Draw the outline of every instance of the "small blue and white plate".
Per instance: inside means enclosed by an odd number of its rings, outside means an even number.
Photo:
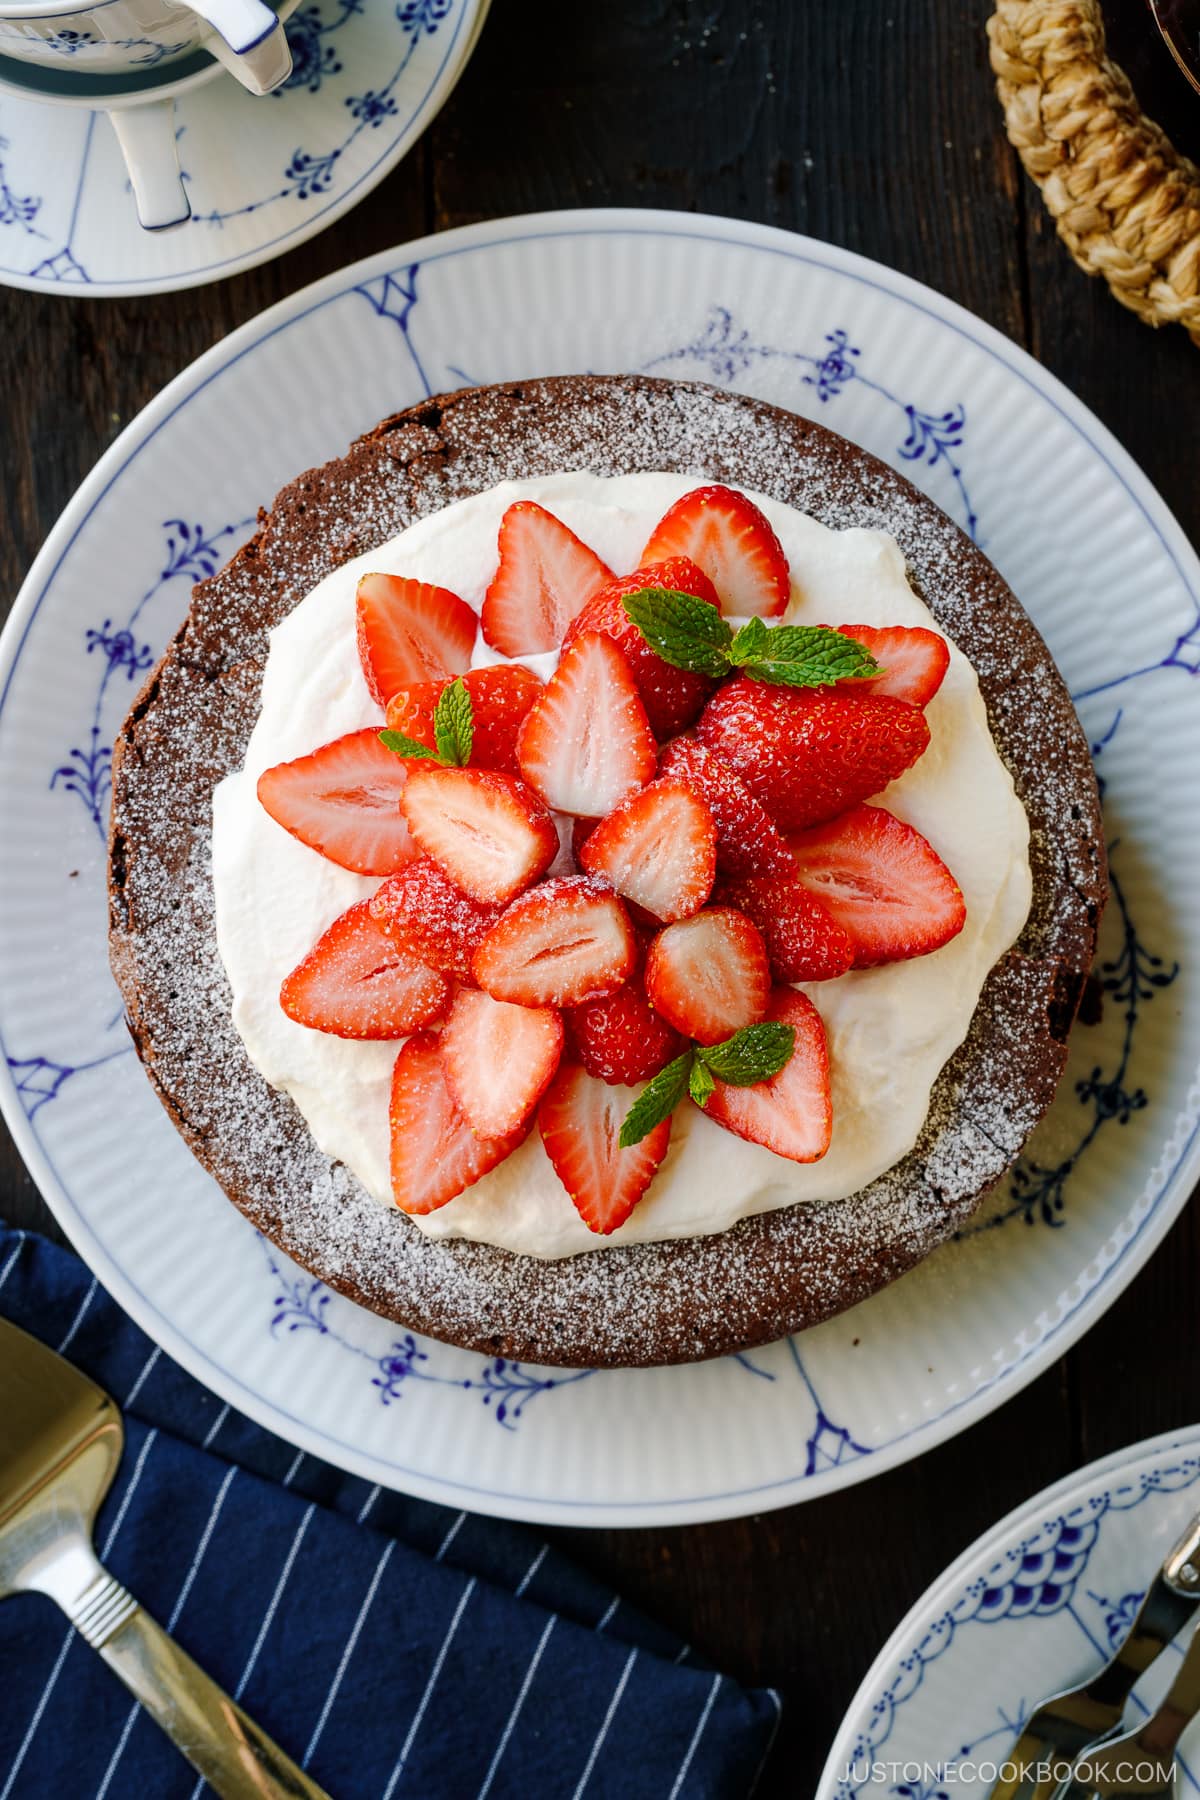
[[[815,1800],[986,1800],[1029,1716],[1045,1696],[1070,1688],[1099,1670],[1119,1645],[1168,1550],[1200,1508],[1200,1429],[1145,1441],[1080,1470],[1023,1506],[972,1545],[917,1603],[892,1636],[859,1690],[830,1753]],[[1173,1679],[1194,1622],[1138,1682],[1126,1711],[1128,1724],[1134,1726],[1158,1704]],[[1200,1794],[1200,1725],[1198,1720],[1180,1740],[1178,1800]]]
[[[226,75],[177,96],[175,107],[180,160],[192,207],[192,219],[171,232],[142,231],[114,133],[104,114],[5,94],[0,97],[0,283],[42,292],[84,292],[101,298],[174,291],[225,278],[282,254],[330,225],[374,188],[414,144],[448,97],[470,56],[488,8],[488,0],[302,0],[286,25],[294,69],[284,85],[268,96],[252,96]],[[86,47],[63,33],[64,63]]]
[[[0,649],[0,1099],[35,1178],[97,1276],[173,1356],[230,1402],[308,1450],[374,1480],[478,1511],[581,1524],[680,1522],[750,1512],[829,1492],[920,1454],[997,1406],[1059,1355],[1110,1305],[1166,1232],[1197,1178],[1200,1050],[1200,798],[1200,565],[1161,499],[1103,427],[1038,365],[998,334],[918,284],[830,246],[749,224],[669,213],[604,211],[504,220],[435,236],[339,272],[246,325],[184,372],[129,426],[76,496],[31,571]],[[192,584],[227,560],[280,486],[398,408],[462,383],[585,370],[651,372],[733,385],[825,422],[903,469],[983,544],[1033,614],[1074,691],[1103,779],[1115,883],[1101,943],[1102,1022],[1079,1026],[1057,1104],[1018,1166],[963,1237],[849,1315],[749,1356],[659,1371],[563,1374],[488,1360],[399,1331],[287,1265],[224,1198],[170,1126],[130,1048],[106,958],[104,836],[111,740],[138,686],[183,616]]]

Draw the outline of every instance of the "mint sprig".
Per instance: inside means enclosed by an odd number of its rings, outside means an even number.
[[[447,685],[438,697],[433,720],[436,749],[393,729],[380,730],[379,737],[385,748],[402,757],[432,760],[445,766],[464,767],[469,763],[473,742],[473,709],[469,692],[460,676]]]
[[[781,1023],[768,1021],[741,1029],[715,1046],[694,1044],[660,1071],[648,1084],[625,1117],[618,1140],[621,1148],[634,1146],[669,1115],[687,1092],[697,1105],[705,1108],[718,1079],[737,1086],[753,1085],[777,1075],[791,1058],[795,1047],[795,1028]]]
[[[649,587],[624,597],[624,610],[653,650],[670,665],[719,679],[738,671],[768,683],[798,687],[829,685],[845,679],[868,677],[882,672],[863,644],[830,627],[767,626],[762,618],[752,618],[735,633],[712,604],[677,590]]]

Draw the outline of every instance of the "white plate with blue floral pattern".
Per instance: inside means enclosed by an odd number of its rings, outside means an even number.
[[[920,1600],[898,1627],[862,1684],[833,1745],[816,1800],[986,1800],[1029,1716],[1042,1698],[1071,1687],[1096,1672],[1120,1644],[1167,1551],[1200,1507],[1200,1429],[1145,1441],[1074,1473],[1020,1508],[972,1545]],[[1126,1710],[1130,1727],[1143,1720],[1164,1696],[1189,1639],[1189,1627],[1139,1681]],[[1200,1794],[1200,1720],[1180,1740],[1178,1799]]]
[[[1055,1358],[1108,1306],[1159,1242],[1198,1174],[1200,845],[1194,772],[1200,761],[1200,566],[1161,500],[1102,426],[1034,362],[985,325],[915,283],[832,247],[753,225],[658,212],[587,212],[498,221],[416,243],[340,272],[249,323],[185,372],[124,432],[77,495],[27,578],[0,657],[0,1096],[27,1161],[66,1230],[108,1288],[166,1349],[225,1399],[300,1445],[369,1478],[480,1511],[582,1524],[678,1522],[750,1512],[829,1492],[919,1454],[996,1407]],[[516,1366],[413,1337],[322,1288],[261,1241],[195,1162],[165,1117],[128,1045],[104,946],[104,832],[111,739],[139,683],[184,614],[192,581],[213,571],[248,533],[257,507],[300,469],[326,460],[382,414],[462,383],[584,370],[643,370],[734,385],[820,419],[898,465],[980,540],[1024,600],[1064,669],[1097,752],[1113,849],[1114,889],[1102,940],[1103,1021],[1079,1027],[1056,1107],[1016,1169],[964,1236],[846,1317],[747,1356],[658,1372],[563,1373]]]
[[[468,60],[487,12],[488,0],[302,0],[285,27],[294,59],[291,77],[270,96],[254,97],[225,75],[178,96],[175,103],[180,160],[192,207],[191,220],[170,232],[142,231],[115,136],[103,114],[6,94],[0,98],[0,283],[38,291],[113,297],[179,290],[224,278],[282,254],[328,226],[367,194],[403,157],[440,109]],[[63,63],[85,61],[86,34],[62,32]],[[151,69],[169,47],[147,41],[146,66]]]

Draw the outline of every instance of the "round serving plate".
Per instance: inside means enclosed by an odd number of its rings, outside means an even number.
[[[76,496],[32,569],[6,632],[0,664],[0,1088],[17,1141],[66,1231],[109,1289],[165,1348],[227,1400],[312,1452],[379,1482],[484,1512],[595,1525],[693,1521],[782,1505],[843,1487],[919,1454],[1001,1404],[1088,1328],[1153,1251],[1196,1180],[1200,1007],[1191,973],[1200,964],[1200,847],[1194,781],[1200,738],[1193,677],[1200,654],[1200,567],[1160,498],[1098,422],[1036,364],[995,332],[916,283],[830,246],[749,224],[663,213],[607,210],[497,221],[417,242],[334,275],[246,325],[188,369],[123,433]],[[103,939],[109,744],[140,682],[184,614],[192,582],[216,569],[248,533],[257,508],[301,468],[327,460],[384,413],[460,384],[581,370],[638,371],[732,385],[819,419],[896,464],[980,540],[1034,615],[1067,677],[1095,747],[1105,794],[1115,882],[1102,938],[1100,980],[1054,1109],[1018,1166],[967,1231],[891,1289],[817,1330],[745,1356],[671,1370],[586,1374],[514,1366],[413,1337],[330,1293],[260,1240],[188,1154],[129,1049]]]
[[[1089,1678],[1109,1659],[1128,1631],[1143,1597],[1168,1551],[1200,1508],[1200,1428],[1145,1441],[1077,1471],[1020,1508],[974,1543],[916,1604],[886,1644],[855,1697],[826,1763],[816,1800],[986,1800],[1024,1725],[1041,1700]],[[1177,1670],[1189,1630],[1141,1678],[1129,1701],[1126,1718],[1134,1726],[1159,1704]],[[1200,1793],[1200,1720],[1180,1740],[1178,1800]]]
[[[293,72],[279,89],[254,97],[226,75],[175,97],[180,162],[193,211],[187,223],[163,233],[141,230],[115,134],[104,114],[5,91],[0,97],[0,283],[42,292],[114,297],[180,290],[221,279],[281,255],[327,227],[370,192],[409,150],[448,98],[476,43],[490,0],[301,0],[285,27],[293,55]],[[64,71],[73,72],[84,47],[61,36]],[[36,80],[9,59],[2,59],[13,78]],[[183,66],[208,65],[211,59],[201,51]],[[148,52],[147,82],[155,76],[152,52]]]

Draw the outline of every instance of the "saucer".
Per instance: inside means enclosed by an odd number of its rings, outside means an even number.
[[[85,289],[97,298],[172,291],[221,279],[282,254],[329,225],[368,193],[399,161],[441,108],[467,62],[487,10],[488,0],[303,0],[286,25],[294,66],[287,82],[270,96],[251,96],[230,79],[199,83],[176,98],[177,137],[194,216],[178,229],[158,235],[141,230],[117,142],[108,122],[96,112],[17,96],[7,89],[0,96],[0,283],[42,292]]]

